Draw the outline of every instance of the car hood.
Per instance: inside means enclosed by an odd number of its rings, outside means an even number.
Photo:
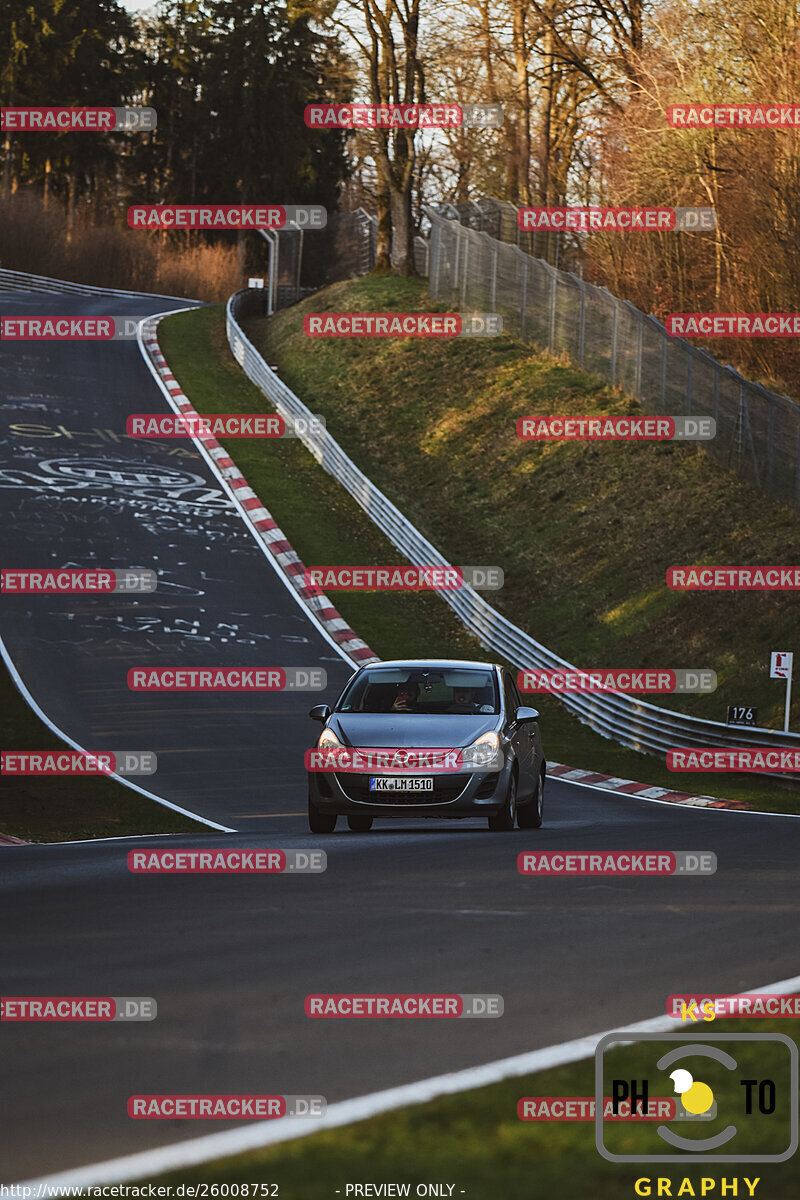
[[[341,740],[355,747],[415,747],[422,748],[467,746],[483,733],[498,728],[500,718],[498,714],[431,715],[397,714],[361,714],[337,713],[327,722]]]

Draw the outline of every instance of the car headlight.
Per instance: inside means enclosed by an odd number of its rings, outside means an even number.
[[[500,770],[503,765],[503,755],[498,734],[493,730],[480,736],[462,751],[462,760],[465,766],[483,769],[490,768]]]
[[[318,748],[323,749],[333,749],[342,747],[343,743],[338,738],[334,731],[327,726],[322,732],[317,743]]]

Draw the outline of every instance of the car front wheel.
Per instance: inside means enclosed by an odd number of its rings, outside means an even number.
[[[311,833],[321,834],[332,833],[335,829],[337,821],[337,815],[321,812],[314,803],[309,793],[308,802],[308,822]]]
[[[529,805],[518,808],[517,821],[520,829],[528,829],[539,828],[543,823],[544,777],[540,775],[537,779],[536,791],[532,800]]]
[[[368,832],[371,828],[373,824],[373,818],[371,815],[359,814],[347,815],[347,823],[350,830],[354,832],[363,833]]]
[[[496,832],[500,831],[504,832],[513,830],[517,816],[517,805],[516,801],[517,791],[517,782],[516,777],[513,773],[510,779],[505,801],[501,809],[488,817],[488,826],[490,831]]]

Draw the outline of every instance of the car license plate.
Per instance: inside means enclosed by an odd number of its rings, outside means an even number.
[[[385,792],[398,791],[433,791],[434,777],[414,776],[405,777],[399,776],[391,776],[387,777],[370,777],[369,790]]]

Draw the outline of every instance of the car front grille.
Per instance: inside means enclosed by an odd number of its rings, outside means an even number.
[[[369,787],[369,775],[346,773],[337,773],[336,778],[344,793],[352,800],[373,805],[401,806],[434,805],[452,802],[457,799],[473,776],[466,773],[434,775],[434,791],[418,792],[370,792]]]

